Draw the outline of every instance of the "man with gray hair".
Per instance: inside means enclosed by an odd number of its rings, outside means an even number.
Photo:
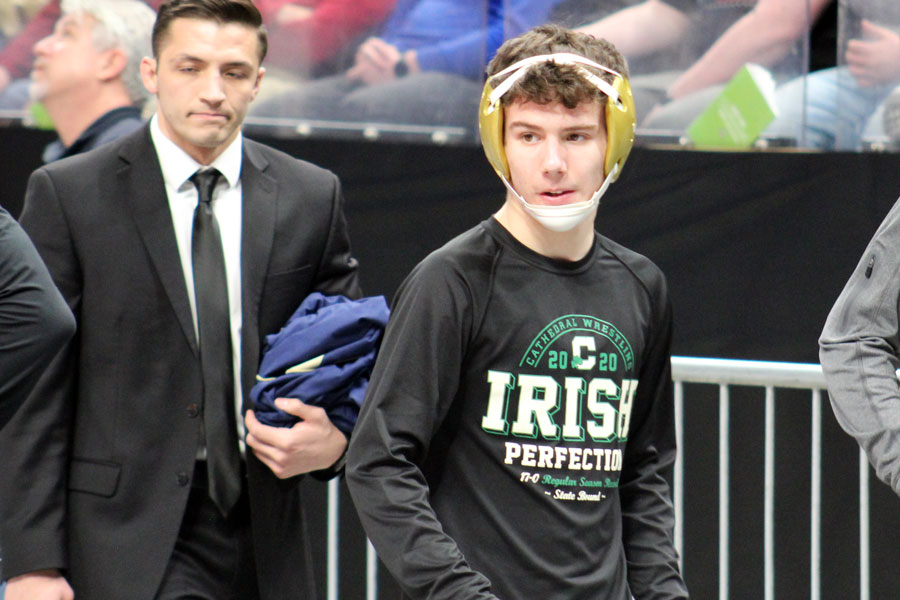
[[[43,105],[60,138],[45,148],[43,159],[48,162],[90,150],[139,128],[142,124],[141,110],[148,96],[140,78],[140,61],[151,54],[150,39],[156,13],[141,0],[62,0],[62,13],[52,34],[38,41],[34,47],[35,60],[31,75],[30,99]]]

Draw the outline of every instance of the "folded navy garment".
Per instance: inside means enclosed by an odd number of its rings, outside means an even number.
[[[267,336],[257,382],[250,391],[256,417],[261,423],[272,426],[290,427],[300,419],[277,408],[274,403],[276,398],[298,398],[307,404],[323,407],[337,428],[349,435],[355,424],[389,314],[388,306],[383,296],[351,300],[341,295],[327,296],[317,292],[307,296],[279,333]]]

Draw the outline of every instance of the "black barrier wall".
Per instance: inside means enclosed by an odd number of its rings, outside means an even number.
[[[826,315],[876,227],[900,193],[900,157],[894,154],[708,153],[637,148],[618,182],[611,187],[600,208],[597,226],[602,233],[652,258],[668,276],[675,313],[674,354],[683,355],[817,363],[817,338]],[[298,140],[261,139],[292,154],[334,170],[343,180],[350,232],[366,293],[391,296],[404,276],[424,255],[492,213],[504,199],[504,189],[477,148]],[[780,394],[776,426],[780,434],[776,449],[776,589],[780,598],[809,597],[809,401]],[[683,450],[686,465],[685,576],[694,598],[717,598],[717,401],[702,394],[688,399]],[[763,402],[737,391],[732,399],[732,523],[731,598],[762,598]],[[844,599],[858,596],[857,457],[855,444],[840,431],[826,405],[824,431],[822,598]],[[883,483],[872,482],[872,598],[893,598],[900,586],[900,502]],[[0,130],[1,204],[18,214],[29,172],[40,164],[40,150],[50,134],[11,127]],[[342,496],[342,599],[364,598],[364,539],[346,492]],[[324,486],[312,481],[306,486],[316,519],[312,526],[324,540]],[[382,598],[397,598],[396,589],[382,571]],[[324,541],[316,554],[324,570]]]

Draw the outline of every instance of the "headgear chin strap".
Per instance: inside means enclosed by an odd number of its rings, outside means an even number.
[[[633,96],[627,80],[619,73],[582,56],[570,53],[557,53],[529,57],[515,63],[487,79],[483,91],[479,112],[479,126],[483,148],[489,161],[506,186],[530,214],[549,229],[556,231],[567,231],[584,219],[597,204],[611,182],[616,180],[633,145],[636,120]],[[608,97],[605,114],[606,121],[607,145],[604,166],[605,181],[589,200],[569,205],[557,206],[536,205],[528,203],[511,185],[509,167],[503,143],[504,115],[501,99],[528,71],[532,65],[547,63],[574,65],[581,76],[594,85]],[[608,83],[585,66],[612,74],[614,78],[612,83]],[[495,87],[492,82],[505,75],[509,75]]]
[[[552,206],[528,203],[512,186],[506,178],[502,179],[507,188],[520,202],[526,211],[546,228],[558,232],[569,231],[586,218],[599,203],[601,198],[618,172],[618,165],[614,165],[612,170],[605,178],[599,189],[593,194],[589,200],[560,206]]]

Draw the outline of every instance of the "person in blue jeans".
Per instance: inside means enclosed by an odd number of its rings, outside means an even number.
[[[258,106],[254,112],[258,115],[305,119],[428,125],[458,125],[472,127],[476,126],[477,100],[482,85],[484,68],[504,39],[515,36],[548,19],[552,8],[559,0],[399,0],[392,14],[378,35],[365,40],[357,49],[352,66],[343,73],[310,82]]]

